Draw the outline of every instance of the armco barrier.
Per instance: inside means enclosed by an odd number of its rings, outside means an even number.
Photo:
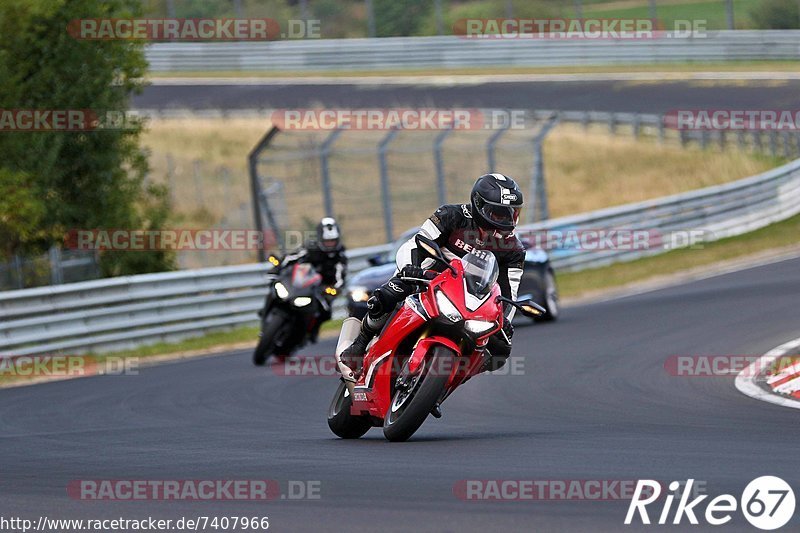
[[[0,355],[22,355],[57,352],[74,353],[115,349],[188,336],[238,325],[256,323],[256,312],[262,303],[269,273],[265,265],[256,264],[124,277],[0,293]],[[800,159],[762,174],[730,183],[658,199],[556,219],[521,228],[521,230],[618,229],[648,229],[665,234],[675,230],[705,230],[711,240],[741,234],[800,213]],[[663,247],[643,250],[557,250],[552,252],[553,265],[560,270],[578,270],[663,252]],[[389,251],[391,244],[351,251],[350,255],[354,271],[363,268],[368,257]]]
[[[799,30],[727,30],[710,32],[705,36],[682,38],[564,40],[552,39],[467,39],[453,36],[323,40],[319,39],[268,42],[158,43],[146,47],[146,57],[152,72],[190,71],[195,72],[226,71],[330,71],[343,70],[368,71],[429,68],[436,69],[482,67],[531,67],[684,62],[710,62],[764,60],[800,60]]]

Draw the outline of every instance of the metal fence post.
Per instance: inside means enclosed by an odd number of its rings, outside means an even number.
[[[661,145],[665,142],[665,118],[663,115],[659,117],[658,124],[658,140]]]
[[[51,246],[48,251],[48,255],[50,270],[51,285],[57,285],[63,283],[63,275],[60,249],[55,246]]]
[[[332,145],[342,132],[342,129],[334,129],[322,144],[320,148],[320,164],[323,196],[324,202],[325,216],[330,217],[334,217],[332,193],[329,170],[329,157]]]
[[[21,258],[17,253],[13,257],[13,266],[17,281],[17,287],[20,289],[24,288],[24,282],[22,268],[22,262]]]
[[[635,113],[633,121],[632,128],[634,138],[638,140],[640,135],[641,125],[641,117],[639,113]]]
[[[791,158],[791,143],[788,131],[782,131],[782,140],[783,154],[786,159]]]
[[[505,124],[504,126],[491,135],[486,144],[488,172],[493,172],[496,170],[495,151],[495,145],[499,140],[502,135],[506,132],[509,126]]]
[[[543,141],[552,128],[556,126],[560,119],[559,115],[554,114],[549,117],[547,121],[533,139],[534,147],[534,160],[530,194],[533,205],[533,209],[528,209],[528,221],[532,222],[549,219],[549,209],[547,197],[546,184],[544,176]]]
[[[386,159],[386,155],[389,143],[396,137],[399,132],[397,129],[392,129],[379,143],[378,148],[382,202],[384,213],[384,223],[387,242],[391,242],[394,240],[393,223],[391,200],[391,192],[388,171],[388,165]]]
[[[615,113],[609,113],[608,118],[608,128],[609,132],[612,136],[616,134],[616,118],[614,114]]]
[[[773,157],[777,156],[777,132],[774,130],[770,130],[769,137],[769,142],[770,152]]]
[[[264,236],[264,228],[262,216],[262,205],[267,211],[266,215],[268,219],[272,219],[271,225],[271,229],[274,233],[282,249],[283,243],[279,229],[273,225],[274,220],[269,209],[269,205],[263,197],[261,189],[261,183],[258,174],[258,163],[261,153],[268,147],[272,140],[279,132],[279,128],[273,126],[260,140],[252,150],[248,156],[248,165],[250,177],[251,193],[254,220],[257,231]],[[259,262],[266,262],[266,251],[263,246],[257,250]]]
[[[442,146],[445,139],[454,130],[450,129],[446,129],[437,135],[434,141],[434,156],[437,178],[437,189],[439,205],[445,205],[447,202],[447,195],[444,165],[442,153]]]

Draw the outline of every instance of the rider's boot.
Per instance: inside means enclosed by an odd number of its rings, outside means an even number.
[[[369,315],[365,316],[362,322],[359,334],[351,345],[341,353],[340,358],[342,362],[356,373],[360,372],[363,361],[363,358],[366,353],[368,344],[382,329],[388,318],[389,314],[387,313],[375,318]]]

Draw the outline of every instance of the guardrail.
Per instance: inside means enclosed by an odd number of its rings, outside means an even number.
[[[584,40],[463,38],[454,36],[280,41],[270,42],[168,43],[151,44],[145,51],[152,72],[183,71],[322,71],[351,70],[364,71],[411,68],[445,69],[449,68],[569,66],[645,63],[766,60],[798,60],[800,55],[797,44],[800,30],[726,30],[710,32],[705,36],[640,39],[588,39]]]
[[[25,355],[56,352],[75,353],[119,349],[162,340],[168,341],[213,330],[257,322],[256,312],[262,304],[267,284],[268,269],[262,264],[255,264],[123,277],[0,293],[0,355]],[[800,213],[800,163],[800,159],[762,174],[730,183],[657,199],[551,220],[522,227],[521,231],[615,230],[646,230],[664,235],[677,231],[703,230],[705,240],[714,240],[744,233]],[[670,247],[656,246],[642,249],[604,250],[562,249],[551,252],[556,269],[577,270],[630,260],[667,251]],[[390,251],[391,244],[352,250],[349,255],[353,271],[365,268],[369,257]]]

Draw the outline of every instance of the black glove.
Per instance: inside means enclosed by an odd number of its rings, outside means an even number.
[[[408,265],[403,267],[399,274],[401,278],[408,278],[422,280],[428,279],[426,270],[420,267],[412,265]]]
[[[514,333],[514,328],[512,324],[510,319],[505,318],[504,321],[503,327],[502,329],[504,333],[509,340],[509,342],[512,338]]]

